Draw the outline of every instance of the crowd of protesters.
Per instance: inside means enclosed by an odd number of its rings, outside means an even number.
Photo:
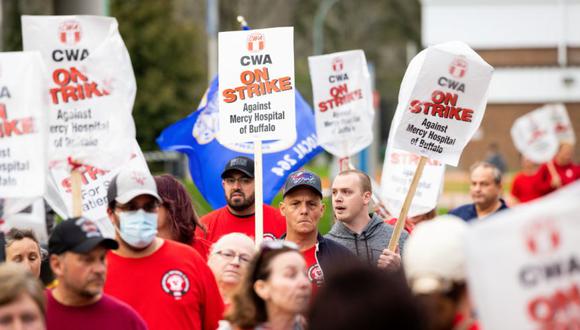
[[[470,302],[465,267],[463,240],[470,220],[484,218],[509,207],[502,197],[502,171],[490,162],[478,162],[470,168],[470,196],[473,203],[457,207],[445,215],[436,217],[436,209],[406,220],[404,230],[394,252],[386,248],[397,220],[373,211],[371,179],[365,173],[355,170],[342,171],[332,181],[330,189],[331,206],[324,205],[321,177],[304,169],[290,174],[285,182],[279,208],[263,205],[263,244],[257,248],[254,244],[255,205],[254,196],[254,164],[251,158],[237,157],[227,163],[221,175],[227,205],[199,218],[185,187],[170,175],[154,176],[134,169],[122,169],[109,184],[107,214],[115,229],[115,239],[105,237],[96,223],[83,217],[67,219],[56,225],[49,238],[48,251],[42,248],[31,230],[14,228],[6,234],[6,263],[0,266],[0,329],[154,329],[430,329],[479,329],[476,311]],[[515,177],[511,191],[519,203],[533,200],[580,178],[580,166],[572,163],[572,145],[562,144],[554,160],[537,168],[523,157],[523,171]],[[55,279],[44,291],[38,280],[42,260],[47,260]],[[336,222],[325,236],[317,228],[327,207],[331,207]]]

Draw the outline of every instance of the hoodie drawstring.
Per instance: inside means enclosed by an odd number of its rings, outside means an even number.
[[[357,234],[353,234],[354,236],[355,248],[357,256],[359,256],[358,241],[358,236]]]
[[[365,245],[366,250],[367,258],[368,263],[371,264],[371,256],[369,254],[368,239],[367,241],[366,231],[364,234],[363,232]]]

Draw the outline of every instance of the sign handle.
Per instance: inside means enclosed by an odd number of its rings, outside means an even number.
[[[262,146],[262,140],[254,140],[254,158],[255,196],[255,243],[258,248],[261,244],[263,239],[263,181]]]
[[[409,210],[423,171],[427,161],[427,157],[421,155],[421,157],[416,170],[409,189],[405,199],[399,216],[396,223],[393,233],[391,237],[388,245],[388,249],[394,252],[396,250],[401,233],[403,228],[406,221],[407,215]]]
[[[561,185],[561,178],[558,173],[556,169],[554,164],[554,160],[551,160],[547,162],[547,167],[549,172],[551,176],[551,180],[552,180],[551,184],[553,187],[552,182],[554,182],[556,183],[554,188],[559,188]]]
[[[342,172],[347,170],[351,168],[352,165],[350,163],[350,157],[343,157],[339,159],[339,172]]]
[[[68,163],[72,166],[71,175],[72,204],[73,212],[72,216],[76,218],[82,216],[82,199],[81,192],[82,180],[82,176],[80,170],[81,164],[73,160],[69,156]]]

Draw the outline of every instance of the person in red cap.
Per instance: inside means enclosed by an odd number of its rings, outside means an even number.
[[[225,194],[227,205],[211,212],[201,218],[201,222],[205,225],[207,232],[206,239],[212,243],[214,243],[221,237],[226,234],[237,232],[245,234],[253,238],[255,237],[254,163],[252,159],[240,156],[232,159],[227,163],[221,175],[222,179],[222,184]],[[280,213],[280,211],[264,203],[263,208],[263,236],[265,240],[273,240],[279,238],[285,232],[286,226],[284,218]]]
[[[108,250],[116,249],[120,246],[115,240],[103,237],[95,223],[90,220],[81,217],[63,221],[56,226],[49,240],[50,266],[57,279],[57,283],[53,290],[46,290],[47,302],[47,330],[75,330],[79,329],[94,330],[106,329],[111,330],[138,330],[147,329],[144,321],[130,306],[102,292],[107,274],[106,254]]]
[[[151,174],[124,168],[110,183],[108,189],[108,214],[116,229],[116,238],[119,243],[119,249],[107,255],[107,261],[109,265],[109,277],[105,286],[105,291],[132,306],[143,318],[151,330],[179,329],[184,330],[215,330],[223,313],[223,303],[213,274],[200,255],[190,246],[157,237],[158,213],[161,200],[158,194],[154,179]]]

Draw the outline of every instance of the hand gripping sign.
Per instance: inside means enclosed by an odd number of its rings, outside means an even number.
[[[580,181],[564,188],[545,198],[497,214],[484,221],[477,221],[468,232],[466,239],[467,272],[470,294],[475,304],[479,319],[484,329],[580,329],[580,203]]]
[[[354,50],[318,56],[312,56],[308,58],[312,84],[317,133],[320,145],[328,152],[338,157],[349,157],[359,152],[370,145],[373,139],[372,124],[374,113],[369,72],[363,50]]]
[[[49,70],[49,85],[48,89],[50,108],[48,112],[48,120],[49,130],[48,139],[49,161],[62,163],[70,157],[76,162],[106,169],[113,168],[126,162],[130,153],[131,140],[135,138],[135,128],[131,114],[136,91],[136,84],[129,55],[119,33],[116,19],[108,17],[84,16],[22,16],[23,50],[39,50]]]
[[[46,120],[47,98],[45,92],[47,87],[46,72],[40,54],[35,52],[0,53],[0,198],[31,198],[43,196],[45,190],[46,170],[47,165],[46,154]]]
[[[218,34],[219,64],[219,126],[218,139],[223,143],[254,142],[255,180],[255,207],[256,211],[255,230],[256,244],[259,245],[263,236],[262,140],[278,140],[287,141],[288,145],[292,145],[296,139],[293,33],[293,27],[224,32]]]
[[[560,142],[565,142],[574,143],[575,139],[573,128],[566,109],[563,104],[549,104],[535,110],[517,119],[514,123],[511,129],[511,135],[515,146],[525,157],[536,163],[542,163],[550,161],[556,154]]]
[[[413,58],[404,76],[399,94],[399,103],[392,124],[393,131],[393,148],[410,152],[421,156],[389,245],[389,249],[394,250],[422,173],[428,158],[456,167],[462,151],[478,128],[483,118],[487,99],[487,94],[493,68],[468,46],[461,42],[448,42],[427,48]]]

